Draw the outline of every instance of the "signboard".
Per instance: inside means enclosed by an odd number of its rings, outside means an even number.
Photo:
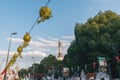
[[[99,63],[99,67],[100,71],[104,72],[108,71],[107,70],[106,66],[107,68],[107,63],[105,57],[98,57]]]
[[[107,64],[105,58],[106,57],[98,57],[99,62],[99,66],[107,66]]]

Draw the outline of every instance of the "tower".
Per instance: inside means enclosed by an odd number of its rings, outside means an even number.
[[[58,45],[58,60],[62,61],[63,60],[63,56],[61,50],[61,46],[62,44],[59,40]]]

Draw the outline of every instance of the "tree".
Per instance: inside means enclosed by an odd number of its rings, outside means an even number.
[[[46,56],[43,60],[41,60],[40,64],[45,66],[45,67],[47,71],[47,75],[52,76],[52,73],[55,71],[53,71],[57,64],[57,60],[56,57],[50,54],[47,58]]]
[[[64,66],[63,62],[62,61],[58,61],[55,56],[54,56],[50,54],[47,58],[46,56],[43,60],[41,60],[40,64],[45,66],[47,70],[48,75],[52,75],[50,74],[54,73],[55,78],[59,78],[57,77],[62,76],[62,70]],[[50,71],[52,72],[49,72]]]
[[[23,78],[28,75],[27,69],[21,69],[18,73],[20,78]]]
[[[117,69],[114,60],[114,58],[117,54],[118,55],[120,56],[120,24],[120,16],[116,14],[116,13],[109,10],[104,12],[101,11],[96,15],[92,18],[89,18],[86,23],[82,24],[77,23],[75,27],[75,32],[74,30],[75,35],[75,39],[73,44],[69,46],[68,53],[66,56],[68,56],[66,60],[65,60],[68,65],[70,62],[69,60],[71,60],[71,63],[74,64],[76,64],[77,67],[78,65],[82,67],[83,66],[86,64],[89,64],[89,70],[86,70],[90,72],[94,71],[95,70],[91,67],[93,62],[97,62],[97,60],[98,56],[102,56],[106,57],[107,60],[108,58],[108,64],[110,64],[111,68],[111,72],[113,68],[116,69]],[[113,72],[112,73],[113,77],[117,74],[113,74]],[[74,63],[72,63],[72,62],[76,62]],[[115,65],[115,66],[111,66],[114,65]]]
[[[57,61],[56,57],[52,55],[48,55],[50,56],[46,57],[42,60],[41,61],[40,63],[49,67],[51,67],[55,66],[55,65]]]

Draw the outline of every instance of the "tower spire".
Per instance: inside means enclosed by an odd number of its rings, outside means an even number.
[[[61,50],[62,43],[61,43],[59,39],[58,44],[58,60],[62,61],[63,60],[63,56]]]

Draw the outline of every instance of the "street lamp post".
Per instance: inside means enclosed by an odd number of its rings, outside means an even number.
[[[33,61],[33,80],[34,80],[34,69],[35,57],[32,57]]]
[[[12,35],[16,35],[18,33],[15,32],[13,33],[11,33],[10,38],[8,50],[6,61],[6,65],[5,68],[6,69],[8,63],[9,55],[11,44]],[[5,69],[4,79],[5,80],[6,80],[6,72],[7,72]]]

